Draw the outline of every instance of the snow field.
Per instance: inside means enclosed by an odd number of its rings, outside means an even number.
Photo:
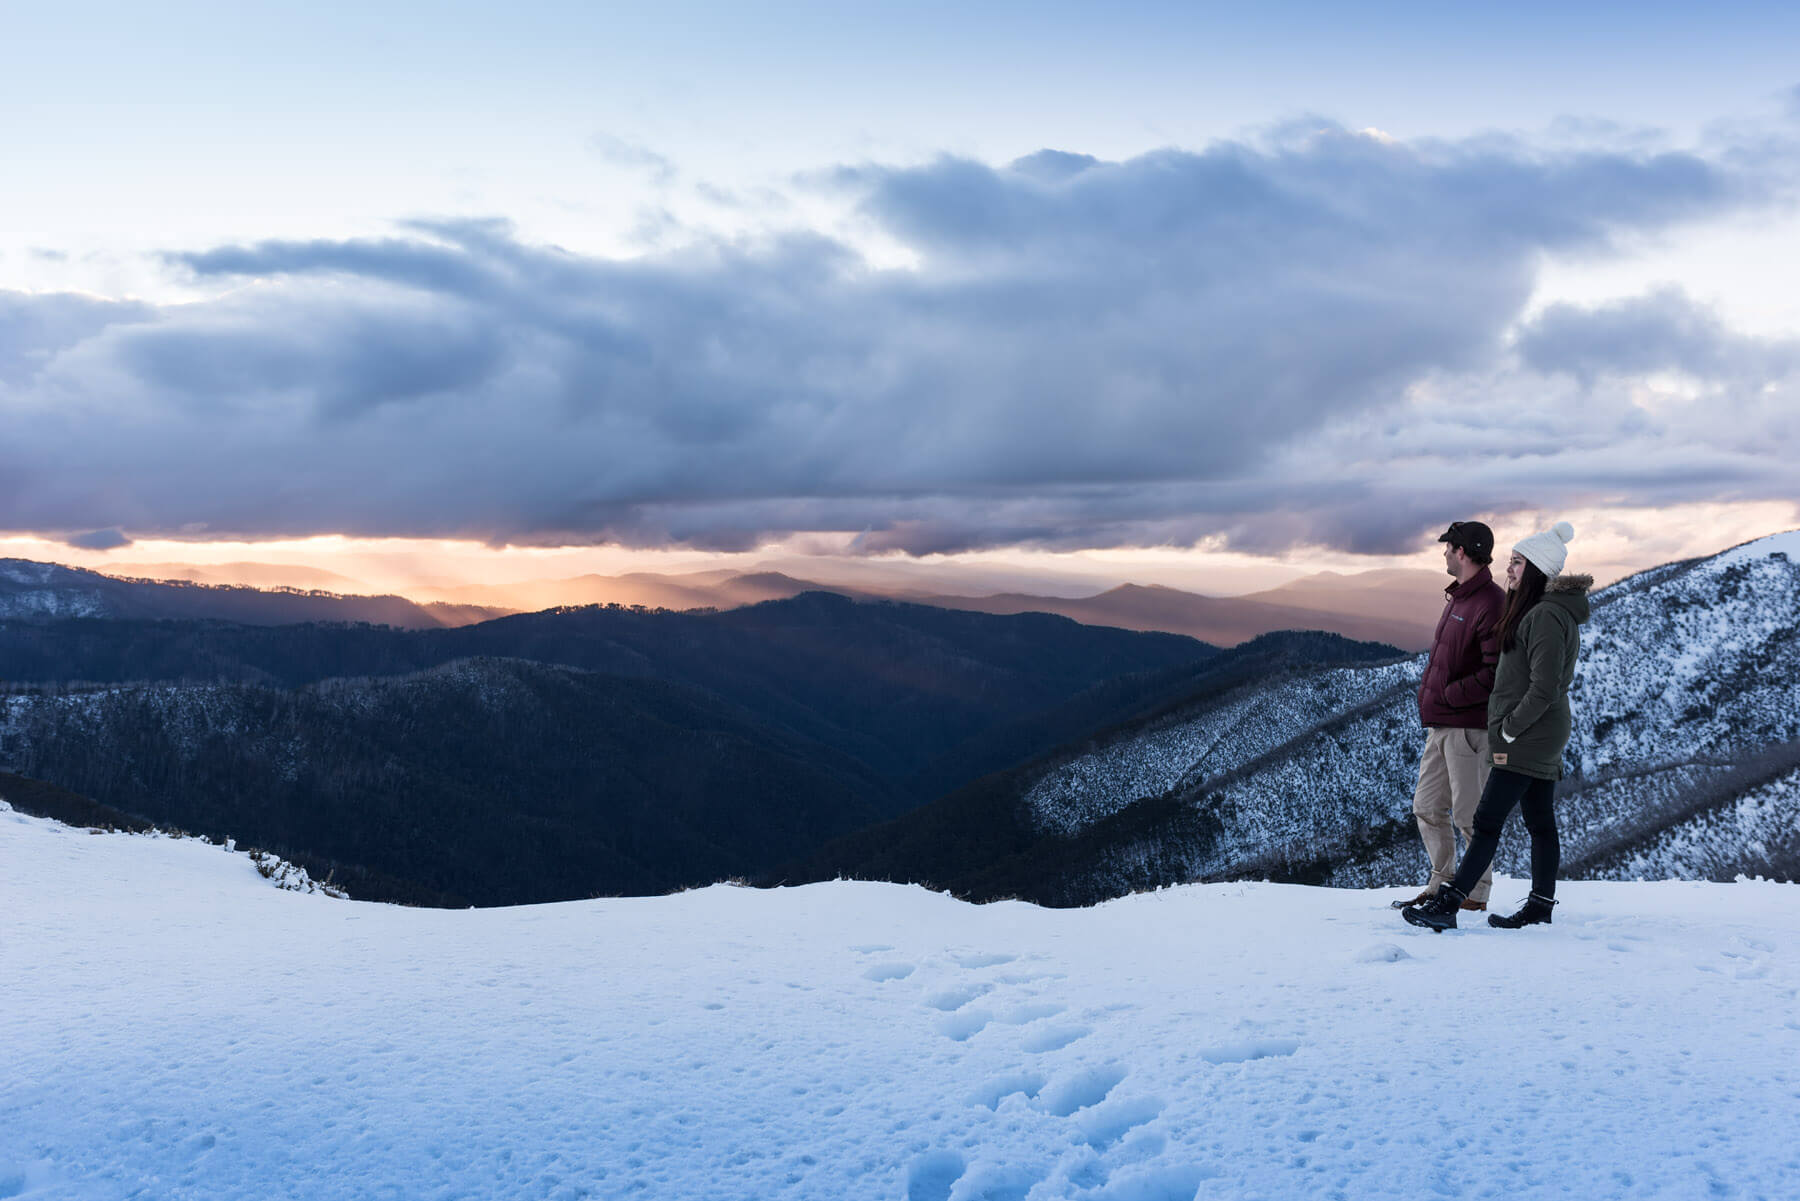
[[[1189,886],[1065,912],[1010,902],[975,908],[916,888],[847,882],[768,892],[722,887],[669,896],[476,911],[410,910],[280,891],[243,857],[196,841],[90,834],[0,810],[0,1198],[859,1198],[929,1201],[1297,1197],[1789,1197],[1800,1189],[1800,971],[1800,887],[1772,885],[1566,883],[1555,926],[1510,933],[1475,925],[1441,937],[1406,926],[1385,904],[1396,892],[1246,884]],[[1522,897],[1524,885],[1501,880],[1496,899]]]

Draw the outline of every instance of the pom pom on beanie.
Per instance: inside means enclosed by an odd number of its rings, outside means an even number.
[[[1516,543],[1513,549],[1538,568],[1547,577],[1553,577],[1561,572],[1566,562],[1568,543],[1574,539],[1574,529],[1567,521],[1559,521],[1548,530],[1534,534]]]

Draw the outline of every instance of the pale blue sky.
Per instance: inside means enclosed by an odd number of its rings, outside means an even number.
[[[1510,130],[1537,137],[1571,117],[1653,130],[1690,142],[1711,122],[1767,116],[1797,82],[1790,48],[1800,42],[1800,8],[1770,4],[1678,5],[1410,4],[1122,5],[1022,4],[301,4],[8,4],[0,53],[0,157],[32,183],[9,197],[9,230],[80,243],[340,233],[422,213],[503,212],[526,228],[561,233],[584,219],[614,226],[647,191],[643,177],[595,150],[596,137],[664,157],[690,181],[741,189],[843,161],[913,162],[944,151],[1002,162],[1045,146],[1117,159],[1166,145],[1193,148],[1308,113],[1410,139]]]

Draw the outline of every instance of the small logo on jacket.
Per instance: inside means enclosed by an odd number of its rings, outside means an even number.
[[[1495,752],[1492,756],[1494,766],[1506,766],[1508,761],[1508,753],[1504,752]]]

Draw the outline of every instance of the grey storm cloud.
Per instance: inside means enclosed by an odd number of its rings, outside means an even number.
[[[622,261],[526,243],[502,221],[406,222],[392,239],[267,241],[170,256],[198,280],[232,285],[211,301],[161,307],[0,293],[0,527],[267,535],[331,532],[740,548],[798,529],[855,532],[863,549],[925,552],[1019,543],[1055,547],[1180,543],[1222,533],[1249,550],[1320,539],[1359,550],[1400,549],[1441,519],[1436,466],[1465,489],[1464,506],[1581,492],[1622,428],[1644,447],[1687,434],[1678,420],[1609,401],[1541,415],[1539,426],[1559,432],[1527,455],[1504,407],[1418,401],[1417,388],[1434,380],[1573,373],[1598,389],[1602,368],[1647,371],[1672,356],[1712,371],[1745,349],[1692,304],[1662,294],[1617,312],[1550,309],[1510,342],[1545,252],[1605,253],[1616,241],[1764,202],[1767,181],[1743,162],[1638,148],[1545,150],[1502,139],[1406,145],[1308,121],[1268,139],[1110,162],[1049,149],[1001,167],[951,157],[909,168],[864,164],[827,173],[870,223],[917,255],[916,268],[876,270],[850,245],[813,233],[701,244]],[[1383,455],[1436,454],[1409,484]],[[1755,453],[1720,448],[1754,480]],[[1420,453],[1408,436],[1424,427],[1441,433]]]
[[[1542,372],[1566,372],[1587,380],[1606,373],[1631,374],[1677,371],[1708,379],[1767,379],[1783,377],[1800,365],[1800,346],[1791,341],[1750,337],[1732,333],[1716,315],[1676,288],[1663,288],[1647,295],[1592,308],[1553,304],[1519,332],[1517,343],[1520,356],[1529,367]]]
[[[133,540],[117,529],[107,529],[88,532],[71,536],[65,540],[67,545],[80,549],[102,551],[111,550],[130,545]]]
[[[0,390],[0,404],[12,389],[26,389],[49,365],[56,355],[93,337],[112,326],[150,321],[157,314],[153,306],[132,302],[116,302],[69,294],[40,295],[0,291]]]

